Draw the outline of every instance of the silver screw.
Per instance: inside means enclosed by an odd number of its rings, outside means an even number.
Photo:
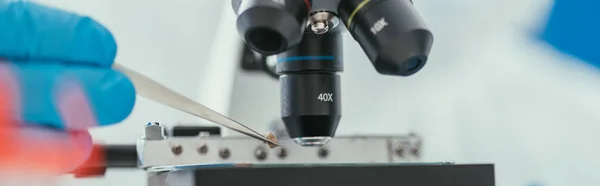
[[[277,156],[282,159],[286,157],[287,157],[288,154],[286,149],[282,147],[278,149]]]
[[[330,151],[326,148],[320,148],[318,151],[318,155],[320,158],[324,158],[328,156],[329,152]]]
[[[421,156],[422,138],[417,134],[413,132],[409,133],[410,140],[410,144],[409,145],[410,149],[409,151],[411,155],[415,157],[419,157]]]
[[[208,146],[206,144],[202,145],[202,146],[198,148],[198,152],[201,154],[205,154],[208,153]]]
[[[316,34],[324,34],[328,32],[329,30],[329,26],[328,21],[324,20],[320,20],[311,24],[311,30]]]
[[[421,146],[421,142],[419,141],[417,142],[412,146],[410,151],[412,155],[416,157],[420,157],[421,153],[420,150]]]
[[[267,157],[267,153],[264,148],[260,147],[258,147],[257,149],[256,147],[255,153],[255,157],[259,160],[265,160]]]
[[[404,157],[405,153],[405,147],[404,143],[398,143],[395,148],[396,155],[400,157]]]
[[[148,123],[145,128],[144,138],[147,140],[161,140],[165,138],[164,135],[164,130],[162,126],[157,122],[150,122],[152,123]]]
[[[226,159],[230,157],[231,153],[229,149],[225,148],[223,150],[222,148],[219,152],[220,157],[224,159]]]
[[[183,150],[181,146],[178,145],[178,146],[171,147],[173,148],[171,149],[173,153],[173,154],[178,155],[180,155],[181,154]]]

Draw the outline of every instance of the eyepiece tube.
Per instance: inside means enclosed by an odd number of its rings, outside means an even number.
[[[240,0],[235,2],[240,6],[235,10],[238,16],[237,23],[237,28],[239,33],[243,38],[246,43],[251,49],[264,55],[272,55],[280,53],[300,43],[310,9],[312,1],[308,0]]]
[[[285,52],[278,56],[277,71],[281,74],[280,78],[281,94],[281,114],[289,136],[302,146],[319,146],[327,144],[334,135],[341,117],[341,106],[340,77],[337,73],[343,71],[342,56],[341,37],[339,32],[335,31],[330,31],[324,34],[318,34],[308,31],[304,33],[302,42],[297,46]]]
[[[414,8],[411,0],[342,0],[338,7],[338,12],[340,17],[354,38],[360,45],[378,72],[385,75],[409,76],[419,71],[425,64],[428,58],[433,41],[433,36],[420,17],[418,13]]]

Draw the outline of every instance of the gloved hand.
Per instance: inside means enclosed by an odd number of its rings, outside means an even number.
[[[103,126],[118,123],[127,117],[132,110],[135,100],[135,93],[133,85],[125,75],[110,68],[115,58],[117,49],[113,35],[99,23],[89,18],[53,8],[29,2],[0,0],[0,171],[9,170],[35,171],[41,173],[65,173],[77,167],[87,159],[90,154],[92,145],[91,135],[87,132],[88,127]]]

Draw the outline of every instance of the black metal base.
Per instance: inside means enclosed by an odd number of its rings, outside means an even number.
[[[195,180],[196,186],[308,186],[425,186],[494,186],[494,166],[490,164],[470,165],[462,165],[442,164],[430,165],[417,164],[413,165],[361,165],[297,166],[288,167],[284,165],[280,167],[247,167],[204,169],[196,170]]]

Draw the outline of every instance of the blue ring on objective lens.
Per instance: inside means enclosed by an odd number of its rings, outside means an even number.
[[[278,63],[289,61],[294,61],[311,60],[334,60],[335,58],[335,56],[290,56],[292,57],[278,58]]]

